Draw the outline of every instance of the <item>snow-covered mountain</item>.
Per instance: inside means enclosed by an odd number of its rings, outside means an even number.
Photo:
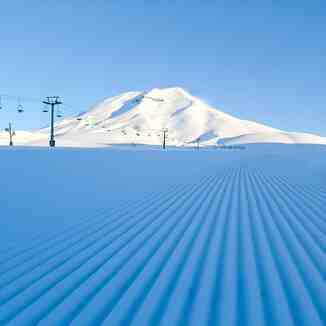
[[[220,111],[212,107],[180,88],[167,88],[165,89],[154,89],[148,92],[129,92],[103,100],[95,105],[88,111],[77,116],[64,119],[56,125],[56,137],[58,145],[69,146],[103,146],[111,144],[142,144],[157,145],[162,143],[163,129],[167,129],[167,144],[178,146],[191,146],[199,140],[201,146],[221,144],[267,143],[309,143],[326,144],[326,138],[308,134],[284,132],[252,121],[242,120]],[[44,129],[26,138],[28,144],[47,144],[48,130]]]

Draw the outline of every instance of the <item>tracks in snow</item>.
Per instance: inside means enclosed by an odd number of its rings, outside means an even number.
[[[172,185],[170,190],[162,193],[144,195],[144,201],[123,205],[86,217],[60,233],[44,238],[40,235],[35,238],[28,248],[11,247],[0,253],[1,268],[0,283],[0,324],[17,325],[97,325],[102,323],[108,325],[322,325],[325,314],[325,293],[326,207],[325,188],[296,184],[283,176],[264,174],[263,170],[254,172],[249,167],[209,173],[198,181],[177,186]]]

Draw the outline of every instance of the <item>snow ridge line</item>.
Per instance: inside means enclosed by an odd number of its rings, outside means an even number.
[[[142,272],[133,283],[128,290],[128,297],[125,296],[125,293],[103,320],[96,320],[96,322],[100,322],[104,324],[109,323],[124,325],[129,325],[154,285],[169,263],[172,257],[176,255],[178,251],[181,251],[181,245],[183,249],[183,255],[178,262],[174,264],[175,270],[180,271],[175,273],[174,281],[177,282],[177,277],[181,275],[183,269],[193,247],[193,245],[197,240],[201,231],[209,218],[206,216],[207,210],[211,206],[215,193],[220,190],[218,185],[225,184],[226,179],[224,178],[218,183],[214,181],[209,190],[207,189],[199,201],[199,198],[196,205],[192,206],[187,214],[190,218],[185,220],[185,224],[179,236],[174,240],[171,234],[164,241],[164,246],[169,248],[159,248],[158,252],[147,263]],[[129,301],[130,292],[136,295],[137,299],[133,301],[132,306],[128,308],[128,312],[127,316],[120,307],[125,305],[125,301]],[[169,291],[169,293],[177,293],[174,291]],[[173,320],[171,317],[170,321],[173,325]],[[151,266],[156,266],[153,271]],[[146,282],[141,281],[146,277]],[[160,250],[165,252],[160,254]]]
[[[274,183],[278,184],[280,193],[287,197],[290,197],[291,199],[289,203],[292,211],[296,212],[296,215],[305,226],[306,229],[314,239],[316,243],[321,249],[325,253],[326,241],[325,236],[325,232],[323,232],[323,228],[321,224],[320,226],[321,221],[317,218],[315,218],[315,214],[309,210],[310,205],[306,204],[306,198],[304,196],[301,201],[297,197],[297,193],[295,192],[285,183],[280,184],[277,178]]]
[[[291,249],[288,244],[288,239],[289,235],[282,232],[278,223],[278,215],[270,201],[268,195],[271,195],[265,188],[260,177],[256,174],[251,176],[256,180],[259,190],[257,194],[257,199],[261,198],[264,205],[262,205],[269,217],[265,216],[263,218],[267,232],[276,263],[278,264],[278,271],[283,283],[283,288],[286,294],[288,302],[290,306],[292,316],[295,320],[295,324],[311,324],[312,320],[314,325],[320,325],[322,324],[317,310],[312,300],[308,286],[302,278],[302,276],[295,263]]]
[[[237,170],[235,168],[234,173],[226,186],[215,200],[218,204],[214,213],[216,216],[216,223],[213,229],[212,240],[211,245],[206,255],[201,275],[198,275],[200,283],[200,285],[197,285],[198,289],[196,294],[194,293],[194,297],[189,318],[189,325],[210,325],[209,321],[212,320],[212,311],[215,311],[215,304],[218,298],[214,292],[215,284],[217,284],[216,279],[220,278],[220,269],[222,264],[220,259],[224,241],[222,241],[226,234],[225,226],[227,225],[229,218],[229,214],[228,205],[232,199],[232,196],[234,192],[232,180],[236,177]]]
[[[289,221],[292,215],[292,214],[289,208],[289,199],[284,199],[282,204],[278,198],[280,196],[276,196],[275,193],[279,195],[280,191],[275,185],[273,190],[272,182],[268,184],[265,183],[265,190],[270,189],[269,194],[273,201],[277,205],[273,206],[279,211],[274,215],[277,217],[275,221],[278,226],[279,231],[284,241],[283,242],[287,247],[288,251],[292,257],[293,261],[299,272],[302,280],[306,287],[314,304],[318,311],[320,316],[322,316],[322,312],[326,307],[324,303],[322,289],[325,289],[324,283],[322,275],[325,271],[325,266],[323,268],[314,260],[304,244],[302,242],[302,238],[295,231],[292,224]],[[267,181],[263,175],[258,176],[265,182]]]
[[[264,325],[266,321],[266,317],[262,297],[260,292],[261,286],[261,277],[258,272],[257,259],[254,252],[252,230],[250,223],[251,218],[249,208],[247,194],[250,189],[248,189],[247,176],[246,168],[241,168],[238,183],[238,195],[237,197],[239,201],[238,210],[237,235],[238,239],[237,246],[237,268],[235,272],[238,276],[237,279],[237,300],[238,310],[236,323],[239,325],[243,324],[248,325]]]
[[[309,213],[304,205],[302,201],[298,201],[296,197],[294,192],[289,191],[285,184],[280,184],[276,178],[273,183],[278,186],[278,190],[280,195],[284,197],[281,198],[289,198],[288,203],[290,210],[288,211],[292,213],[288,216],[294,215],[293,221],[298,227],[303,229],[313,242],[313,246],[309,247],[309,251],[315,249],[313,248],[318,248],[318,251],[321,251],[322,254],[325,254],[326,242],[326,238],[324,233],[320,229],[318,225],[313,222],[313,214]],[[287,189],[282,189],[284,185]],[[315,261],[324,261],[318,259]],[[298,223],[298,219],[300,222],[302,223]]]
[[[200,248],[200,239],[209,231],[207,225],[210,225],[213,221],[212,207],[217,193],[221,193],[225,187],[230,176],[227,174],[221,184],[215,184],[205,197],[204,200],[197,204],[192,206],[192,216],[189,223],[193,223],[175,248],[169,260],[165,264],[165,268],[161,270],[162,279],[167,285],[160,291],[160,295],[150,299],[144,298],[148,303],[155,299],[155,305],[151,305],[151,312],[139,315],[141,307],[139,305],[137,313],[132,316],[136,320],[133,320],[133,324],[137,325],[141,319],[148,324],[160,324],[158,318],[163,319],[162,323],[164,324],[164,317],[169,316],[169,322],[173,324],[184,317],[181,302],[178,306],[174,305],[176,297],[181,298],[186,298],[181,292],[187,289],[185,285],[188,281],[187,277],[190,263],[197,274],[199,266],[192,260]],[[107,321],[120,322],[119,318],[113,314],[112,318],[109,314]],[[152,290],[159,285],[154,282],[151,286]],[[122,325],[128,325],[129,320],[123,320]],[[145,308],[145,303],[141,306]],[[165,311],[169,311],[168,315]],[[187,302],[182,303],[187,304]]]
[[[176,198],[173,205],[168,209],[164,209],[157,214],[160,219],[159,224],[155,226],[154,231],[149,224],[146,231],[150,234],[143,234],[143,238],[139,237],[144,232],[141,232],[135,237],[133,243],[125,242],[123,248],[126,252],[126,258],[121,252],[120,257],[116,256],[116,268],[113,261],[110,266],[105,267],[109,270],[101,277],[101,273],[93,274],[99,278],[94,280],[95,284],[92,288],[83,284],[79,292],[82,290],[85,292],[81,297],[77,291],[74,296],[78,296],[79,306],[69,306],[69,300],[74,301],[72,297],[68,298],[67,307],[61,306],[59,317],[62,314],[60,321],[57,321],[58,312],[52,315],[57,322],[66,324],[72,322],[75,318],[79,318],[79,314],[84,314],[86,319],[90,318],[92,315],[83,312],[88,309],[90,303],[99,296],[99,294],[105,287],[110,285],[110,281],[119,276],[124,268],[139,255],[142,256],[138,259],[143,259],[143,255],[140,249],[144,250],[149,247],[144,245],[155,236],[155,235],[165,227],[165,228],[169,227],[167,234],[171,233],[171,228],[175,227],[182,220],[182,216],[180,216],[180,220],[173,220],[173,213],[181,209],[192,198],[198,195],[205,189],[206,185],[212,183],[212,179],[209,179],[205,184],[200,187],[193,190],[193,192],[182,198]],[[120,291],[114,287],[113,291]],[[104,302],[108,301],[107,295]],[[82,317],[80,322],[84,323]],[[172,226],[168,224],[174,223]],[[120,285],[119,288],[124,286]],[[131,246],[132,243],[134,247]]]
[[[127,207],[123,210],[117,209],[115,213],[111,212],[101,216],[95,223],[92,223],[91,217],[89,221],[80,231],[86,231],[86,236],[93,233],[93,228],[95,232],[99,231],[105,226],[117,222],[122,222],[121,217],[123,217],[127,214],[129,219],[129,214],[135,215],[139,212],[141,212],[143,208],[148,206],[148,198],[133,207],[137,210],[132,210],[132,207]],[[39,254],[41,252],[48,252],[48,249],[53,249],[57,248],[55,244],[63,245],[64,243],[67,248],[72,246],[72,242],[68,245],[63,242],[68,239],[69,241],[73,241],[73,243],[78,243],[80,239],[85,236],[85,232],[83,233],[81,237],[79,233],[76,232],[79,230],[75,228],[75,230],[70,230],[68,234],[62,239],[57,239],[54,244],[50,244],[50,246],[47,242],[44,248],[41,247],[39,251],[30,253],[31,255],[18,262],[14,265],[2,271],[2,276],[13,269],[18,266],[21,267],[23,262],[24,263],[31,259],[35,258],[35,254]],[[158,194],[150,199],[149,198],[150,202],[156,202],[162,195]],[[108,214],[119,214],[112,219],[113,220],[108,219]],[[175,192],[182,190],[182,185],[174,189]],[[70,233],[71,231],[73,235],[77,233],[76,239],[77,237],[77,241],[75,241],[74,237],[71,237]],[[39,262],[39,256],[35,259]],[[171,196],[171,194],[167,193],[167,196]],[[17,257],[13,257],[14,260]],[[2,286],[0,281],[0,287]],[[186,186],[183,187],[186,189]]]
[[[197,241],[198,243],[192,251],[198,251],[193,259],[196,260],[196,267],[194,271],[192,279],[187,292],[184,297],[187,298],[183,304],[183,306],[181,309],[180,316],[177,321],[177,324],[184,325],[188,325],[192,319],[192,311],[195,306],[196,298],[198,301],[197,295],[200,289],[200,283],[203,272],[208,256],[209,249],[212,244],[215,230],[216,229],[219,217],[217,213],[220,211],[222,199],[216,202],[214,202],[218,199],[222,197],[227,188],[227,183],[225,182],[221,188],[213,194],[213,196],[205,213],[210,216],[206,217],[208,225],[202,232],[202,240],[198,239]],[[184,269],[184,273],[188,275],[187,269],[188,271],[190,267]],[[234,173],[230,176],[228,176],[226,180],[234,177]],[[189,261],[188,265],[192,265],[192,263],[189,256],[188,261]]]
[[[259,194],[260,190],[256,182],[252,177],[251,173],[247,173],[246,176],[248,188],[252,191],[247,191],[248,199],[248,206],[251,218],[251,224],[253,227],[253,242],[256,254],[258,268],[261,272],[259,273],[262,284],[261,293],[262,302],[264,309],[264,313],[266,316],[266,325],[272,326],[285,324],[283,325],[295,326],[288,299],[288,293],[284,289],[284,278],[280,273],[282,266],[277,262],[274,250],[271,245],[270,238],[266,227],[265,216],[265,210]]]
[[[238,288],[238,278],[239,276],[236,271],[239,267],[238,258],[238,250],[239,246],[238,229],[239,215],[238,217],[239,207],[239,187],[240,169],[238,169],[236,175],[233,179],[232,188],[232,196],[229,200],[229,208],[226,213],[228,216],[228,227],[225,240],[222,250],[225,253],[220,263],[222,267],[218,276],[219,289],[216,297],[220,297],[223,292],[223,300],[218,300],[216,309],[217,311],[216,320],[212,325],[219,325],[223,324],[228,325],[235,325],[237,321],[237,314],[239,311],[239,302],[238,297],[239,293]]]
[[[117,207],[108,210],[107,208],[99,210],[101,212],[94,216],[88,216],[80,222],[77,226],[73,225],[69,227],[65,230],[59,234],[55,234],[48,238],[40,238],[40,243],[44,242],[48,245],[49,241],[54,240],[61,241],[60,237],[66,234],[69,238],[69,232],[76,233],[79,227],[85,226],[86,231],[88,229],[90,224],[94,226],[94,220],[100,222],[106,219],[107,215],[122,214],[129,211],[134,208],[139,208],[140,205],[148,204],[148,201],[155,201],[162,196],[161,192],[154,192],[150,191],[143,196],[145,197],[142,201],[136,200],[131,202],[123,203],[124,205],[122,208],[118,203]],[[38,242],[32,246],[19,252],[8,253],[7,257],[4,258],[3,261],[0,261],[0,264],[6,263],[12,259],[14,259],[28,251],[33,249],[39,245]],[[173,185],[167,189],[166,194],[167,194],[171,191],[177,191],[183,187],[185,187],[188,183],[183,184],[185,185],[179,185],[177,186]]]
[[[43,278],[43,276],[47,275],[49,273],[45,272],[47,273],[42,272],[44,273],[36,279],[38,280],[34,280],[34,281],[32,284],[29,279],[26,283],[28,289],[34,282],[38,281]],[[84,246],[79,252],[83,253],[83,249],[87,248],[87,246]],[[56,269],[52,267],[49,271],[50,273],[54,271]],[[69,258],[65,258],[64,262],[69,262]],[[60,267],[62,263],[61,264],[57,264],[57,267],[55,268],[59,268]],[[186,194],[187,192],[187,188],[183,193]],[[4,303],[4,299],[2,298],[1,300],[3,304]],[[155,211],[155,207],[151,209],[153,210],[151,211]],[[119,233],[122,234],[126,231],[123,231]],[[143,218],[141,217],[137,219],[140,220]],[[119,235],[115,237],[116,240],[119,236]],[[5,295],[2,292],[1,296]],[[6,301],[10,300],[10,297],[8,300],[8,297]],[[173,199],[173,193],[172,195],[170,194],[172,197]],[[136,223],[131,224],[134,225],[136,225]],[[11,296],[13,297],[14,295],[12,294]],[[1,312],[1,308],[0,307],[0,312]],[[164,202],[163,200],[161,204]],[[112,241],[108,243],[110,244]],[[92,256],[89,257],[89,258],[90,259]],[[205,181],[206,180],[202,181],[205,182]],[[159,205],[158,203],[157,205]],[[41,266],[42,268],[42,265]],[[1,313],[0,314],[1,316]]]
[[[325,207],[326,197],[322,200],[319,200],[315,197],[318,196],[319,192],[311,192],[303,187],[300,187],[300,188],[296,185],[290,184],[285,178],[281,178],[275,177],[276,181],[277,180],[286,187],[288,191],[299,196],[305,201],[305,206],[310,210],[315,213],[315,215],[319,218],[319,222],[322,226],[325,234],[326,236],[326,221],[325,212],[324,205]],[[315,205],[311,205],[311,201],[315,203]],[[299,203],[300,202],[297,197],[296,199]],[[295,188],[295,192],[293,188]]]
[[[119,212],[119,209],[115,211],[120,214],[117,216],[112,220],[108,221],[106,216],[98,222],[101,223],[106,223],[106,224],[110,222],[121,221],[120,217],[124,215],[125,213],[129,213],[128,217],[128,219],[130,214],[136,215],[136,213],[141,212],[141,210],[149,205],[148,200],[149,199],[145,199],[145,200],[141,202],[138,206],[138,208],[136,205],[137,210],[135,212],[134,210],[130,213],[131,208],[127,207],[124,211]],[[188,191],[183,189],[187,189],[188,182],[184,185],[180,185],[177,187],[172,187],[164,194],[167,198],[173,196],[173,193],[181,190],[186,191]],[[162,193],[158,193],[153,197],[151,201],[154,202],[158,199],[162,197]],[[11,267],[8,271],[12,269],[17,266],[21,266],[21,264],[26,261],[24,260],[19,262],[16,265]],[[47,246],[41,250],[46,251],[48,250],[48,248],[54,249],[53,245],[49,246]],[[28,258],[34,258],[35,254],[35,252],[25,259],[28,260]],[[96,230],[99,228],[97,228],[99,224],[94,224],[93,222],[92,227],[93,225]],[[88,224],[84,229],[88,232],[90,231]],[[62,245],[62,239],[59,240],[57,242]],[[7,272],[7,270],[3,270],[2,273],[3,274]],[[67,236],[66,238],[68,239],[72,239],[71,237]],[[171,195],[170,191],[172,190],[174,191]],[[192,185],[191,182],[190,185]]]
[[[264,268],[263,268],[256,238],[257,234],[256,226],[255,224],[259,222],[254,221],[255,212],[253,212],[253,208],[249,194],[251,191],[248,176],[249,172],[245,169],[242,170],[242,185],[241,192],[242,196],[240,200],[241,212],[243,213],[242,222],[242,228],[240,231],[243,235],[243,241],[241,245],[242,251],[238,254],[244,256],[243,261],[243,270],[239,270],[238,273],[243,274],[244,287],[243,292],[240,296],[243,297],[247,305],[245,317],[245,324],[252,325],[267,325],[270,320],[271,313],[269,309],[269,304],[262,292],[262,289],[268,284],[264,278]],[[240,319],[239,323],[243,323]]]
[[[79,227],[84,223],[93,222],[96,215],[100,218],[104,216],[103,214],[109,215],[110,214],[117,214],[121,209],[121,205],[124,205],[124,210],[130,210],[133,204],[136,209],[141,203],[146,203],[152,199],[158,198],[162,195],[161,191],[153,193],[153,191],[151,190],[143,195],[144,199],[139,202],[139,199],[127,202],[123,201],[120,203],[115,203],[115,206],[109,209],[107,208],[97,210],[98,214],[90,216],[88,215],[80,220],[83,221],[76,226]],[[40,244],[37,242],[31,246],[21,249],[13,247],[8,247],[0,250],[0,255],[5,254],[0,261],[0,265],[7,262],[11,259],[21,255],[21,254],[37,247]],[[53,239],[57,238],[69,231],[75,232],[76,224],[73,224],[64,229],[58,236],[57,231],[52,235],[48,237],[44,237],[43,233],[37,235],[28,242],[34,241],[44,242],[47,243]],[[167,194],[175,189],[182,188],[183,184],[185,186],[188,184],[194,183],[193,180],[191,182],[187,181],[180,185],[172,185],[164,191]],[[192,179],[199,180],[204,177],[200,170],[199,172],[192,176]],[[17,251],[10,252],[10,250],[15,250]],[[210,175],[208,172],[206,176]]]
[[[282,216],[286,216],[287,222],[291,227],[296,236],[298,241],[302,243],[303,249],[310,257],[321,274],[323,269],[325,270],[325,266],[323,267],[319,264],[322,264],[324,259],[324,253],[319,243],[323,241],[322,237],[318,238],[314,237],[313,232],[311,233],[309,224],[304,223],[309,219],[303,214],[301,210],[296,209],[296,208],[290,200],[292,200],[286,197],[286,194],[280,187],[279,194],[285,204],[289,207],[283,206],[284,215],[282,212]],[[301,223],[297,222],[300,221]]]
[[[319,184],[319,177],[314,184],[310,183],[305,183],[303,184],[299,183],[288,176],[283,174],[283,175],[273,173],[269,173],[268,175],[282,179],[298,189],[300,189],[311,192],[313,195],[317,195],[320,199],[321,200],[325,200],[326,198],[326,188],[323,184]],[[267,175],[267,173],[264,174]]]
[[[176,249],[169,259],[169,260],[159,276],[160,281],[156,280],[147,294],[143,301],[139,304],[137,309],[130,324],[135,325],[149,325],[154,322],[157,317],[158,311],[162,308],[162,304],[167,305],[163,302],[169,301],[170,309],[166,307],[164,308],[166,312],[164,316],[170,316],[171,310],[171,306],[176,305],[180,302],[184,305],[186,301],[182,302],[180,301],[184,298],[179,289],[177,293],[173,295],[170,293],[172,288],[176,286],[175,282],[178,280],[180,286],[188,284],[189,264],[195,268],[198,274],[198,266],[191,258],[187,258],[188,261],[180,271],[180,260],[183,259],[182,253],[185,249],[183,244],[185,240],[182,241]],[[117,320],[120,321],[119,316],[123,314],[118,304],[114,311],[109,315],[105,321],[108,322]],[[219,195],[222,196],[229,186],[229,179],[235,173],[231,171],[232,175],[226,176],[224,183],[220,185]],[[193,251],[195,251],[198,258],[197,246],[198,240],[193,244],[190,255],[194,255]],[[210,212],[210,216],[206,217],[206,220],[211,219],[215,219],[214,215],[217,211],[213,208]],[[178,320],[183,318],[182,307],[180,307],[179,312],[176,316]],[[221,200],[217,201],[215,195],[212,200],[215,202],[214,205],[222,205],[223,201]],[[198,297],[194,292],[194,296],[197,300]],[[174,300],[176,295],[178,296],[178,300]],[[122,325],[128,325],[127,321],[126,323],[122,323]],[[208,315],[204,312],[204,318]],[[203,307],[202,303],[199,307]],[[196,214],[194,219],[197,219]],[[206,277],[205,280],[209,280]]]
[[[268,326],[277,325],[322,325],[326,306],[323,299],[326,290],[324,282],[325,262],[324,203],[317,190],[284,177],[258,170],[247,164],[239,168],[232,164],[225,168],[214,163],[199,180],[188,182],[184,185],[167,187],[149,200],[122,208],[123,203],[115,210],[120,217],[112,216],[112,220],[103,219],[104,225],[92,234],[86,228],[78,245],[64,249],[57,257],[54,252],[61,247],[58,239],[56,248],[42,251],[44,255],[39,261],[27,261],[14,269],[4,277],[20,276],[2,289],[0,296],[0,324],[17,325],[78,325],[103,324],[124,326],[131,325],[139,326],[152,324],[158,325],[225,325],[232,324]],[[70,233],[75,240],[80,237],[78,229]],[[40,253],[39,248],[35,243],[34,251]],[[15,263],[27,257],[23,255]],[[67,238],[65,245],[71,241]]]
[[[125,204],[125,210],[131,209],[132,205],[139,205],[139,201],[135,200],[137,201],[126,203],[122,203],[115,207],[110,209],[106,208],[98,210],[96,215],[89,216],[89,215],[81,219],[79,224],[77,226],[74,224],[67,226],[59,235],[56,231],[52,234],[45,238],[43,233],[37,235],[29,241],[34,243],[30,247],[19,248],[9,247],[0,251],[7,255],[2,258],[1,264],[8,261],[12,257],[14,258],[22,254],[39,246],[39,244],[44,242],[48,243],[50,241],[57,239],[61,236],[68,233],[69,231],[76,232],[77,228],[82,226],[84,223],[88,223],[92,222],[98,218],[96,217],[102,218],[104,215],[114,214],[118,213],[121,209],[121,204]],[[152,191],[149,191],[148,194],[144,194],[145,199],[141,202],[145,202],[156,196],[158,197],[162,194],[158,193],[154,193],[154,195]],[[14,252],[9,252],[12,250]]]
[[[229,186],[224,198],[221,206],[220,215],[223,219],[223,230],[221,230],[221,234],[217,249],[218,249],[218,254],[215,259],[214,265],[216,266],[215,275],[213,275],[213,279],[212,290],[209,300],[207,315],[207,325],[218,325],[223,318],[222,306],[222,302],[218,299],[223,291],[223,283],[226,276],[225,271],[226,260],[229,253],[227,250],[227,243],[230,237],[230,231],[232,226],[231,221],[234,216],[232,213],[233,197],[236,192],[236,179],[237,175],[236,173],[230,181]],[[234,306],[232,303],[230,306],[230,312],[226,311],[227,314],[228,312],[231,316],[234,315]]]

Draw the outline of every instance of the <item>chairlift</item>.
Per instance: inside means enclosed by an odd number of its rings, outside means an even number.
[[[48,108],[46,104],[44,104],[42,108],[42,112],[44,113],[48,113],[49,112]]]
[[[58,118],[62,118],[63,116],[63,112],[60,110],[58,110],[56,114],[57,119]]]
[[[23,107],[21,103],[20,98],[18,98],[17,112],[19,113],[23,113],[24,111]]]

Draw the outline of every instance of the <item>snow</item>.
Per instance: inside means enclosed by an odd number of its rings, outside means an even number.
[[[218,143],[220,144],[229,145],[244,144],[257,143],[258,138],[260,143],[272,143],[295,144],[322,144],[326,145],[326,138],[315,135],[302,133],[268,132],[266,133],[254,133],[242,135],[239,136],[220,139]]]
[[[49,137],[45,134],[40,132],[32,132],[24,131],[18,130],[20,131],[15,131],[15,136],[13,136],[13,140],[14,144],[20,144],[18,145],[26,144],[30,142],[45,142],[48,138]],[[0,146],[7,145],[9,144],[9,136],[8,132],[2,131],[0,131]]]
[[[129,92],[106,99],[97,103],[87,111],[75,117],[68,117],[56,123],[55,131],[57,144],[61,146],[76,147],[105,147],[115,144],[134,144],[157,145],[162,144],[162,128],[168,128],[167,144],[171,146],[191,146],[199,140],[201,146],[214,146],[218,144],[272,143],[297,143],[326,144],[326,138],[308,134],[287,132],[270,127],[253,121],[241,120],[210,106],[200,99],[193,96],[181,88],[154,89],[148,92]],[[31,132],[22,132],[13,140],[17,145],[40,146],[47,146],[49,129],[47,128]],[[8,135],[0,132],[0,146],[8,143]]]
[[[325,324],[326,220],[326,147],[317,145],[251,144],[245,150],[191,149],[164,151],[140,147],[132,151],[117,147],[98,149],[80,149],[29,147],[0,148],[1,175],[0,220],[0,319],[1,325],[159,325],[320,325]]]

